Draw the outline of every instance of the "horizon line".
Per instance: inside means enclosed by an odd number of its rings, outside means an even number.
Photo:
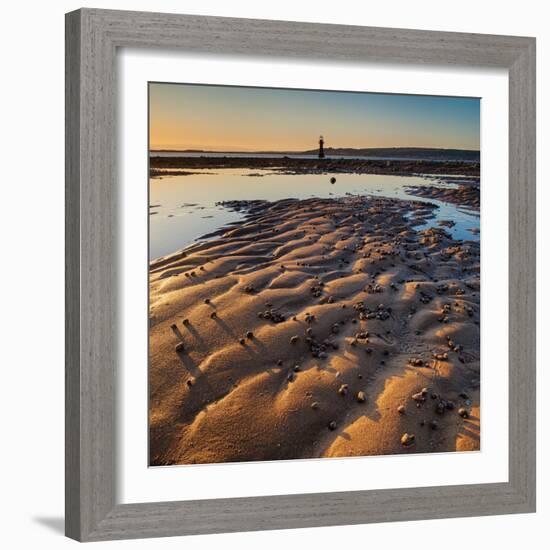
[[[195,152],[216,153],[237,153],[235,152],[243,153],[247,152],[252,153],[302,153],[319,150],[316,148],[301,150],[276,150],[272,149],[268,150],[236,149],[209,149],[193,148],[155,147],[149,147],[149,151]],[[396,146],[386,147],[382,146],[376,147],[334,147],[325,147],[325,151],[330,150],[387,150],[398,149],[421,150],[455,151],[472,152],[480,153],[480,149],[471,149],[451,147],[429,147],[407,146]]]

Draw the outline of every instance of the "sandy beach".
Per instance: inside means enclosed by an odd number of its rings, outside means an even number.
[[[179,252],[150,262],[150,464],[161,465],[479,450],[480,446],[479,369],[479,242],[453,240],[443,226],[417,231],[414,226],[433,215],[434,204],[368,196],[229,202],[224,207],[247,213],[244,220],[224,228]],[[449,193],[445,200],[471,207],[479,206],[479,184]],[[410,193],[435,197],[441,190],[427,187]],[[185,167],[191,170],[196,159],[186,159]]]

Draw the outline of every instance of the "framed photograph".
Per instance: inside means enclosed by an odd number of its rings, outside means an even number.
[[[530,512],[535,511],[535,40],[530,38],[87,9],[66,14],[66,535],[88,541]]]

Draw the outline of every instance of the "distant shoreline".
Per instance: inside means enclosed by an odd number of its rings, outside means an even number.
[[[458,175],[480,177],[480,162],[446,161],[438,161],[418,159],[408,160],[397,159],[375,160],[355,158],[350,159],[332,158],[319,159],[315,158],[267,157],[225,157],[221,156],[211,157],[201,156],[189,157],[175,156],[165,157],[153,156],[149,159],[150,173],[151,177],[174,175],[186,175],[197,169],[249,168],[254,169],[267,169],[283,173],[300,174],[333,173],[358,173],[408,175],[414,174],[451,175]]]
[[[326,157],[373,157],[396,158],[410,160],[455,161],[480,162],[480,150],[474,150],[431,148],[402,147],[384,148],[333,148],[329,147],[324,149]],[[250,156],[254,158],[259,155],[293,156],[316,155],[317,149],[302,151],[214,151],[199,149],[150,149],[150,155],[169,153],[173,154],[192,155],[201,154],[205,156],[236,155],[244,157]]]

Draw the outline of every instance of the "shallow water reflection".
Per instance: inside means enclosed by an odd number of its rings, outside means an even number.
[[[453,204],[407,194],[405,189],[409,186],[424,185],[451,187],[456,185],[432,177],[365,174],[335,174],[336,184],[330,184],[330,174],[283,174],[276,172],[241,169],[219,169],[215,170],[197,170],[191,175],[154,178],[150,179],[150,260],[170,254],[189,245],[201,237],[228,224],[242,219],[243,215],[215,204],[220,201],[237,200],[268,200],[273,201],[286,198],[341,197],[350,194],[371,195],[433,203],[440,207],[434,211],[435,217],[425,222],[420,228],[439,227],[439,221],[449,220],[455,222],[454,227],[446,228],[456,239],[479,240],[479,213]]]

